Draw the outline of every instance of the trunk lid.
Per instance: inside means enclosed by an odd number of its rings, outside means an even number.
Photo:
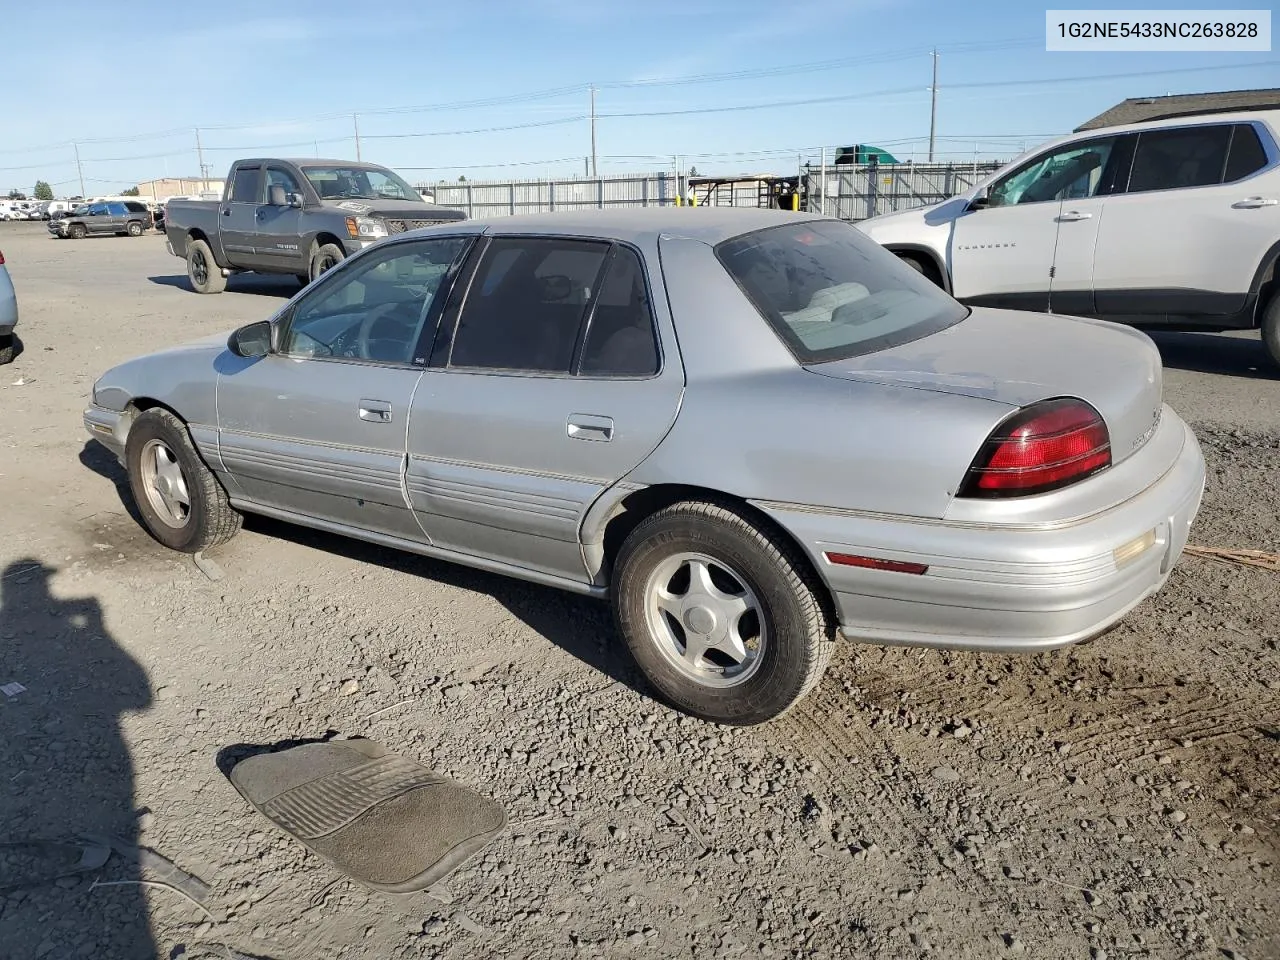
[[[1119,463],[1142,447],[1155,431],[1162,406],[1162,367],[1160,355],[1149,337],[1134,329],[1099,321],[1004,310],[977,308],[963,321],[939,333],[908,344],[849,359],[810,365],[806,369],[821,375],[991,400],[1016,408],[1054,397],[1077,397],[1093,405],[1103,417],[1111,437],[1113,463]]]

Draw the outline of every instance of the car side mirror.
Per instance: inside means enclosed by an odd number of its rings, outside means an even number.
[[[287,203],[291,208],[300,209],[303,205],[303,198],[301,194],[296,192],[287,194]]]
[[[973,198],[969,203],[967,209],[970,211],[974,211],[988,208],[990,203],[989,196],[984,193]]]
[[[259,321],[240,328],[233,332],[228,339],[228,348],[237,356],[250,359],[264,356],[271,352],[273,327],[269,321]]]

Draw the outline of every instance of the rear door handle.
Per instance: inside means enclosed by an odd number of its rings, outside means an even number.
[[[574,414],[569,416],[566,425],[567,436],[572,439],[595,441],[611,441],[614,433],[614,424],[612,418],[604,416]]]
[[[360,399],[359,404],[359,417],[363,420],[378,423],[392,423],[392,408],[389,402],[371,399]]]
[[[1091,213],[1076,211],[1069,211],[1060,215],[1057,219],[1060,222],[1071,222],[1085,220],[1090,218],[1094,215]]]
[[[222,211],[222,216],[230,216],[232,211],[230,207],[225,207]]]
[[[1266,198],[1259,196],[1244,199],[1233,204],[1232,207],[1236,209],[1251,209],[1277,205],[1280,201],[1274,198]]]

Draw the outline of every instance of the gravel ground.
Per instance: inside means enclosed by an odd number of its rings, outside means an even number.
[[[115,856],[100,871],[0,898],[0,956],[33,957],[473,958],[668,957],[1280,957],[1276,902],[1280,772],[1280,574],[1185,557],[1168,586],[1103,639],[1068,650],[1025,658],[845,645],[817,693],[778,724],[727,730],[681,717],[650,699],[615,639],[603,604],[258,519],[212,556],[214,577],[154,543],[134,522],[118,465],[86,439],[79,420],[93,380],[115,361],[265,316],[297,286],[262,278],[236,278],[224,296],[193,295],[159,237],[53,242],[39,225],[2,225],[0,242],[19,292],[25,352],[0,373],[0,681],[27,688],[0,698],[0,841],[110,833],[151,848],[213,885],[207,913],[167,888],[134,884],[140,874]],[[220,749],[323,734],[370,736],[500,800],[512,824],[487,850],[429,893],[396,899],[358,889],[251,812],[216,767]],[[1256,334],[1162,336],[1168,401],[1196,427],[1210,465],[1209,488],[1192,540],[1205,545],[1280,551],[1280,378],[1268,368]]]

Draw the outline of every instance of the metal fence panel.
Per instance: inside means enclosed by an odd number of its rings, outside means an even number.
[[[419,185],[434,194],[437,204],[464,210],[471,219],[563,210],[613,209],[673,205],[682,201],[687,180],[666,172],[654,174],[550,180],[452,182]],[[821,169],[806,167],[800,178],[807,209],[850,221],[939,202],[964,191],[1001,166],[1000,162],[986,161],[967,164],[906,164],[827,167],[824,185]],[[760,184],[744,177],[715,191],[709,199],[712,204],[755,207],[761,202]]]

